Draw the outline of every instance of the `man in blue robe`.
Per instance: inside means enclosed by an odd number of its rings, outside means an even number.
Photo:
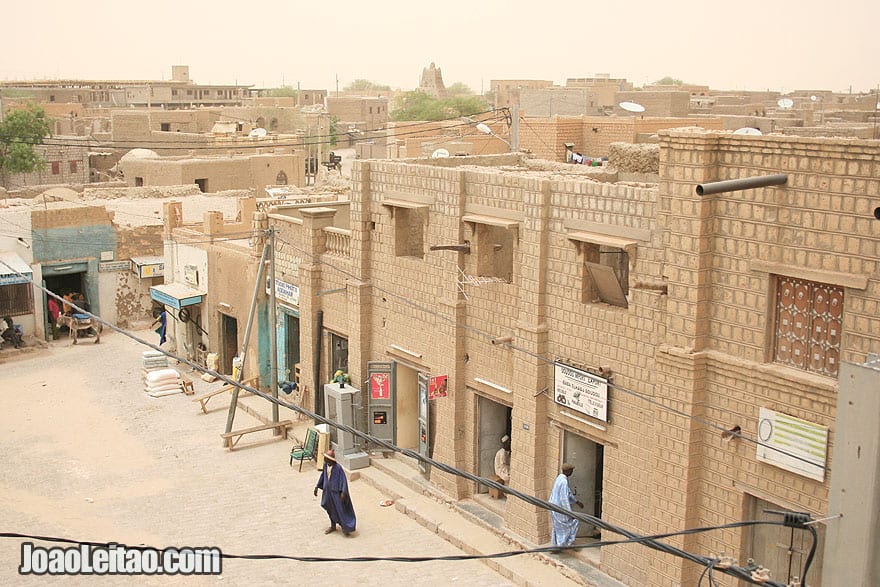
[[[316,497],[319,489],[322,490],[321,506],[326,510],[330,520],[330,526],[325,531],[325,535],[335,531],[338,523],[346,537],[356,530],[356,517],[349,494],[347,480],[344,470],[335,460],[335,451],[331,449],[324,454],[324,462],[323,469],[313,493]]]
[[[566,463],[562,465],[561,472],[554,482],[549,501],[556,506],[571,511],[572,504],[576,504],[579,508],[583,508],[583,503],[577,500],[570,488],[568,480],[574,469],[573,465]],[[568,515],[551,511],[552,533],[552,545],[561,547],[573,545],[577,534],[579,520]]]

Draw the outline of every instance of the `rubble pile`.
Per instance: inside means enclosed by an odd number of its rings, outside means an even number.
[[[608,159],[611,166],[621,173],[640,173],[655,174],[659,173],[659,159],[660,149],[658,144],[641,143],[637,144],[620,142],[610,144]]]

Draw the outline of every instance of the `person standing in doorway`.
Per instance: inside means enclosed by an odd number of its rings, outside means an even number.
[[[59,329],[58,322],[61,311],[61,307],[58,301],[54,297],[49,297],[47,303],[47,307],[50,323],[50,327],[53,335],[53,339],[57,340],[59,336]]]
[[[577,500],[569,485],[569,478],[573,472],[574,466],[568,463],[564,463],[561,468],[561,472],[555,479],[549,502],[561,508],[571,511],[571,506],[575,504],[580,508],[584,507],[582,502]],[[552,533],[552,545],[558,547],[570,546],[574,543],[577,533],[579,522],[576,518],[559,512],[551,511]]]
[[[337,524],[341,527],[344,535],[349,536],[356,528],[356,517],[349,493],[347,480],[344,469],[336,462],[334,449],[330,449],[324,455],[323,469],[313,493],[317,497],[318,489],[322,489],[321,507],[325,509],[330,519],[330,525],[325,531],[325,535],[335,531]]]
[[[504,435],[501,439],[501,446],[496,453],[494,461],[494,467],[495,475],[500,478],[504,485],[509,485],[510,475],[510,447],[511,449],[510,438],[508,435]]]

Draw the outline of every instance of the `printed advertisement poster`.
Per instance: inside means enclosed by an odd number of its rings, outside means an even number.
[[[447,396],[447,387],[448,375],[440,375],[432,377],[431,376],[429,388],[429,400]]]
[[[381,400],[390,398],[390,375],[387,373],[372,373],[370,381],[371,398]]]

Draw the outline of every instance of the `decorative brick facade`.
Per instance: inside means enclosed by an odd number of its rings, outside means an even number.
[[[546,499],[568,442],[588,442],[603,446],[601,519],[643,535],[730,523],[754,517],[757,502],[825,516],[834,443],[837,379],[773,361],[777,275],[844,288],[839,360],[859,362],[880,350],[877,261],[880,251],[880,225],[874,216],[880,184],[873,161],[879,148],[871,142],[781,137],[751,137],[702,131],[661,131],[660,186],[604,184],[573,176],[471,166],[481,159],[354,162],[349,229],[335,228],[331,209],[304,210],[302,224],[277,218],[279,229],[303,256],[299,270],[303,347],[314,344],[316,314],[322,312],[324,329],[349,338],[349,367],[353,382],[367,379],[367,361],[392,361],[430,375],[449,375],[449,396],[432,401],[433,458],[479,474],[484,402],[511,407],[511,487]],[[760,407],[830,430],[824,481],[818,481],[756,458]],[[602,549],[601,569],[628,584],[667,586],[696,583],[703,568],[638,544]],[[594,372],[607,365],[613,374],[607,422],[574,413],[553,399],[553,360]],[[595,244],[628,251],[628,303],[619,305],[586,299],[584,263]],[[756,530],[731,529],[667,540],[671,544],[705,556],[723,553],[769,562],[773,553],[757,550]],[[547,512],[509,497],[504,516],[506,529],[539,544],[549,539]],[[788,174],[786,185],[698,196],[696,184],[776,173]],[[406,228],[394,219],[408,210],[421,210],[422,254],[400,255],[395,232]],[[510,276],[461,283],[485,273],[483,235],[492,233],[497,262],[506,246],[513,246]],[[454,499],[465,498],[480,490],[477,484],[434,470],[430,481]],[[726,441],[720,432],[738,425],[742,435]],[[303,373],[313,373],[313,355],[303,353]],[[430,248],[465,243],[470,252]],[[330,244],[341,235],[349,239],[348,248]],[[819,552],[810,584],[818,584]],[[315,295],[345,287],[346,295]],[[504,242],[497,230],[509,231],[513,240]],[[412,420],[398,419],[397,426],[415,426]],[[493,339],[508,337],[510,344],[493,344]]]

